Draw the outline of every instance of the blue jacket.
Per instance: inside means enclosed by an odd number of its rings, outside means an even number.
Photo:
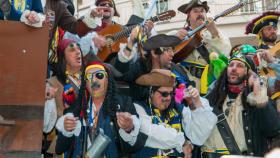
[[[149,158],[158,156],[158,148],[144,147],[140,149],[142,150],[137,151],[136,153],[132,155],[132,158]],[[172,113],[174,114],[170,119],[168,124],[172,126],[173,125],[177,124],[181,124],[181,121],[182,117],[178,110],[177,109],[170,106],[169,112],[173,111]],[[149,116],[153,116],[153,115],[149,106],[144,102],[136,102],[140,105],[145,109],[145,111]],[[180,153],[175,150],[177,149],[173,149],[173,150],[175,152],[168,156],[176,158],[178,156],[182,156],[183,153]],[[153,124],[158,124],[160,123],[158,119],[152,119]],[[160,118],[162,121],[166,119],[166,117],[162,116]]]
[[[43,8],[41,2],[41,0],[23,0],[23,2],[19,8],[19,4],[20,6],[19,0],[9,0],[11,4],[11,9],[9,17],[7,17],[8,20],[19,21],[22,14],[25,10],[29,10],[38,12],[39,13],[43,13]],[[0,9],[0,20],[4,20],[4,15],[2,11]]]

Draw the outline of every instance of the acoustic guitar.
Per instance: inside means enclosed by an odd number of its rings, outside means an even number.
[[[100,35],[104,36],[106,40],[106,46],[99,50],[99,51],[97,55],[101,60],[106,62],[107,61],[118,52],[120,48],[119,47],[120,43],[127,43],[127,38],[131,32],[133,28],[137,26],[138,25],[133,25],[128,27],[124,27],[118,24],[114,24],[108,26],[99,32],[97,33]],[[157,15],[157,16],[151,18],[150,20],[153,22],[162,21],[170,19],[176,15],[176,12],[173,10],[169,10],[167,11],[162,13]]]
[[[268,67],[264,67],[259,70],[259,74],[262,76],[273,77],[275,77],[275,73],[274,70]],[[275,57],[280,56],[280,43],[279,41],[276,45],[269,49],[267,50],[269,51],[271,55]]]
[[[180,44],[175,47],[175,54],[173,58],[173,62],[177,63],[182,61],[194,50],[200,45],[201,45],[202,38],[200,34],[200,31],[204,29],[209,22],[210,21],[206,21],[205,23],[199,26],[193,30],[188,32],[188,34],[185,38]],[[230,8],[215,16],[213,20],[216,21],[218,18],[223,17],[237,10],[242,7],[246,4],[245,2],[241,2],[237,4]]]

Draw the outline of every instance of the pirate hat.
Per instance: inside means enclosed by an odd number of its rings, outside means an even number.
[[[141,23],[145,20],[144,19],[136,15],[131,15],[126,25],[127,26],[136,25]]]
[[[206,11],[207,12],[209,11],[209,7],[207,3],[207,1],[200,2],[202,1],[199,0],[191,0],[190,2],[182,5],[178,8],[179,11],[185,14],[189,13],[189,11],[193,8],[202,6]]]
[[[159,34],[150,38],[143,44],[143,48],[146,50],[150,50],[159,48],[164,47],[174,47],[178,45],[181,41],[177,36],[161,34]]]
[[[175,83],[175,77],[170,70],[157,69],[153,69],[150,73],[144,74],[137,78],[136,81],[137,84],[145,86],[154,86],[163,87],[161,86],[168,87],[173,87]]]
[[[250,34],[248,33],[257,34],[266,26],[273,26],[277,27],[278,19],[280,15],[280,12],[268,11],[269,12],[265,12],[261,15],[257,17],[248,23],[246,27],[246,31],[245,34]]]

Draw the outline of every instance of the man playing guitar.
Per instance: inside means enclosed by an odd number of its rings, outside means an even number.
[[[218,30],[214,22],[209,18],[207,18],[206,14],[209,10],[209,6],[207,5],[207,1],[202,2],[199,0],[192,0],[190,3],[184,4],[179,7],[178,10],[183,13],[187,15],[186,19],[187,27],[180,29],[176,34],[180,39],[184,39],[188,33],[190,31],[205,23],[208,19],[209,23],[206,25],[206,29],[196,34],[200,34],[200,39],[197,45],[192,50],[185,52],[179,52],[182,53],[187,53],[186,59],[180,58],[178,62],[186,67],[189,71],[189,75],[190,79],[196,81],[196,87],[202,91],[202,87],[200,85],[200,79],[205,66],[209,61],[209,53],[214,51],[218,53],[222,53],[228,56],[231,48],[231,45],[229,39],[221,34]],[[169,32],[173,35],[174,33]],[[173,57],[176,58],[176,55]]]

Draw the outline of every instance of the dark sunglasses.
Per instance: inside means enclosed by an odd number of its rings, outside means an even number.
[[[106,7],[104,6],[112,8],[113,6],[113,4],[109,3],[101,3],[97,6],[99,6]]]
[[[67,48],[74,49],[77,47],[80,49],[80,44],[76,43],[72,43],[68,45]]]
[[[90,81],[92,81],[93,77],[95,76],[97,79],[102,80],[107,74],[104,70],[101,70],[97,71],[93,73],[89,73],[86,75],[86,79]]]
[[[160,93],[162,97],[168,97],[170,94],[171,98],[174,94],[174,92],[173,91],[169,92],[166,91],[162,92],[158,90],[156,91]]]

